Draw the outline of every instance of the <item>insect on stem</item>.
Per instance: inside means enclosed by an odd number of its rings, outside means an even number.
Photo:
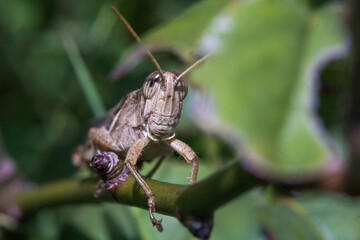
[[[136,169],[143,163],[170,153],[170,149],[174,150],[192,166],[189,182],[190,185],[196,183],[199,166],[199,158],[190,146],[175,137],[175,130],[181,115],[183,101],[187,94],[187,85],[182,77],[208,58],[210,55],[201,58],[180,74],[174,71],[163,72],[151,52],[144,47],[141,40],[131,26],[114,6],[110,7],[136,40],[141,45],[158,70],[152,73],[146,78],[142,87],[127,94],[123,100],[107,113],[102,123],[89,129],[88,136],[85,144],[77,148],[73,155],[73,161],[79,165],[87,165],[95,169],[102,179],[100,185],[105,186],[108,192],[113,196],[131,174],[146,196],[148,200],[149,217],[152,224],[157,228],[159,232],[163,231],[162,223],[154,215],[156,211],[154,194],[142,175]],[[194,222],[195,235],[204,230],[198,228],[199,224]],[[160,75],[163,82],[159,85],[158,80]],[[147,146],[146,153],[141,154]],[[160,165],[161,159],[155,168]],[[157,142],[162,144],[151,144]]]
[[[140,45],[146,49],[146,52],[150,59],[152,61],[159,72],[163,81],[165,81],[165,77],[162,70],[160,66],[154,57],[151,53],[144,45],[140,38],[139,38],[137,34],[131,26],[117,9],[113,6],[110,7],[122,22],[135,39]]]
[[[198,65],[204,61],[209,57],[212,55],[210,53],[208,54],[202,58],[197,61],[189,67],[184,71],[177,77],[174,85],[176,85],[179,80],[185,75]]]

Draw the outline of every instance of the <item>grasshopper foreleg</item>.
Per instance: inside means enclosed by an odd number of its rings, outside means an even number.
[[[172,140],[167,140],[166,143],[182,156],[188,163],[192,163],[193,167],[190,175],[189,184],[194,184],[196,181],[198,171],[199,161],[198,163],[198,158],[194,151],[192,150],[193,149],[183,142],[177,139],[170,139]]]
[[[144,138],[139,140],[132,145],[128,151],[126,156],[125,163],[126,167],[128,168],[135,178],[145,193],[148,198],[148,202],[149,212],[150,219],[153,225],[157,227],[158,231],[162,232],[163,228],[161,224],[161,221],[159,221],[155,218],[153,214],[156,210],[155,209],[155,199],[152,192],[150,188],[141,176],[137,171],[135,167],[137,161],[140,155],[143,150],[148,144],[151,140],[147,138]]]

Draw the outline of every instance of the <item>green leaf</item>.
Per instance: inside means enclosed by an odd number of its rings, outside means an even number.
[[[339,239],[353,240],[360,239],[360,203],[359,199],[333,194],[328,194],[310,193],[301,197],[298,201],[301,206],[305,209],[312,220],[317,226],[325,239]]]
[[[333,46],[343,41],[343,36],[339,20],[335,14],[336,7],[332,6],[326,6],[317,10],[311,10],[300,1],[271,0],[251,2],[232,8],[232,11],[225,14],[234,24],[234,31],[230,34],[219,36],[222,44],[216,55],[205,64],[196,69],[194,74],[200,83],[204,82],[215,100],[221,120],[238,129],[238,137],[243,139],[246,143],[245,150],[250,157],[249,164],[263,174],[278,178],[295,179],[304,178],[304,175],[317,173],[328,164],[337,154],[331,149],[329,137],[325,133],[314,112],[316,101],[316,85],[315,81],[317,61]]]
[[[229,240],[246,239],[250,240],[257,239],[261,239],[261,227],[259,222],[258,222],[255,210],[257,206],[263,197],[259,190],[255,190],[245,194],[236,200],[231,202],[220,209],[216,212],[214,220],[214,227],[213,231],[211,235],[211,239],[225,239]]]
[[[156,27],[148,33],[141,37],[142,40],[148,48],[154,51],[157,50],[167,50],[174,53],[179,56],[184,60],[191,62],[196,59],[194,56],[194,49],[198,45],[199,39],[203,36],[202,32],[208,27],[209,23],[216,15],[220,9],[226,5],[228,1],[210,0],[206,1],[202,1],[193,5],[193,6],[185,11],[175,19],[166,22]],[[112,80],[116,80],[120,76],[139,63],[140,58],[145,57],[145,52],[139,50],[138,43],[136,45],[128,49],[121,57],[118,64],[113,68],[111,75]],[[163,66],[165,70],[167,66]]]
[[[106,224],[104,219],[102,216],[102,208],[95,206],[80,206],[82,207],[63,209],[62,214],[65,218],[63,222],[66,231],[61,233],[67,237],[71,237],[75,233],[88,239],[110,239],[110,235],[106,228]]]
[[[315,112],[317,97],[316,79],[321,63],[338,51],[345,51],[344,33],[338,13],[338,5],[324,5],[320,8],[312,8],[303,1],[269,0],[249,1],[218,1],[212,0],[202,2],[173,21],[150,34],[146,39],[148,44],[176,48],[184,52],[185,58],[192,49],[201,54],[215,52],[212,57],[193,71],[192,77],[208,91],[209,95],[213,97],[216,110],[216,118],[235,129],[233,133],[237,139],[241,139],[242,143],[235,146],[238,150],[242,145],[248,161],[246,165],[263,175],[274,178],[298,181],[307,177],[313,177],[328,167],[330,162],[339,157],[333,146],[334,141],[324,129]],[[204,14],[203,10],[207,5],[216,6]],[[205,16],[208,25],[198,19],[199,14]],[[183,41],[176,40],[180,31]],[[201,118],[197,120],[204,126]],[[208,124],[209,118],[203,118]]]
[[[192,57],[194,49],[198,43],[199,39],[203,36],[203,32],[212,20],[224,6],[229,3],[229,1],[209,0],[195,4],[190,8],[175,19],[164,24],[156,28],[148,34],[144,36],[144,42],[148,45],[155,48],[162,48],[171,49],[181,54],[183,58],[188,59]]]
[[[75,42],[72,38],[64,36],[63,39],[63,44],[66,51],[68,55],[75,72],[78,80],[82,88],[88,102],[93,112],[94,116],[99,117],[103,116],[105,114],[105,110],[104,105],[98,93],[96,88],[93,83],[93,80],[88,69],[87,68],[84,61],[81,56],[78,48]]]
[[[288,199],[279,201],[274,204],[269,204],[258,209],[258,216],[261,222],[264,224],[265,230],[269,235],[273,235],[276,239],[281,240],[289,239],[300,240],[320,240],[324,239],[321,235],[320,231],[311,220],[308,215],[306,211],[299,206],[296,202],[290,199]]]
[[[360,232],[359,228],[360,220],[360,203],[358,199],[353,199],[343,196],[331,194],[308,193],[295,200],[289,199],[280,199],[274,204],[266,204],[259,208],[257,212],[260,220],[268,231],[277,239],[297,239],[301,240],[308,239],[341,240],[339,239],[355,240],[360,238]]]
[[[133,239],[138,238],[138,233],[136,230],[136,222],[133,216],[129,211],[128,207],[115,204],[104,204],[97,206],[91,205],[87,205],[63,208],[59,210],[59,215],[62,224],[65,228],[63,229],[62,234],[69,238],[74,238],[76,234],[85,237],[88,239]]]

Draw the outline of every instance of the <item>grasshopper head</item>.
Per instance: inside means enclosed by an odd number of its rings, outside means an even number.
[[[180,74],[174,71],[170,72],[163,72],[163,79],[157,70],[147,77],[142,88],[143,94],[146,100],[144,112],[145,119],[147,122],[147,135],[154,140],[163,140],[173,138],[181,113],[183,100],[187,94],[187,85],[183,78],[177,79]]]
[[[143,94],[146,100],[144,113],[146,124],[146,133],[151,139],[156,141],[170,139],[174,137],[175,129],[181,114],[183,100],[187,94],[187,85],[182,77],[210,56],[209,54],[200,59],[180,74],[174,71],[170,72],[162,71],[160,66],[149,50],[145,50],[150,59],[154,64],[157,70],[149,75],[145,81],[142,90],[143,90]],[[131,26],[115,7],[111,7],[114,12],[133,36],[138,43],[142,44],[141,40]]]

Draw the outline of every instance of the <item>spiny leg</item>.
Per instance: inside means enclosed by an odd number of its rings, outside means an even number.
[[[151,170],[145,177],[147,178],[151,178],[156,172],[160,166],[163,161],[165,157],[166,156],[161,156],[158,160],[155,165]]]
[[[172,140],[167,140],[166,143],[170,146],[184,158],[188,163],[192,163],[193,167],[190,175],[189,184],[194,184],[196,181],[198,171],[199,161],[198,163],[198,158],[194,151],[188,145],[181,141],[177,139],[170,139]]]
[[[140,155],[143,150],[148,144],[151,140],[147,138],[144,138],[139,140],[132,145],[128,151],[126,156],[125,163],[126,167],[128,168],[135,178],[145,193],[148,198],[149,213],[150,219],[153,225],[157,227],[158,231],[162,232],[163,228],[161,224],[161,221],[159,221],[155,218],[153,214],[155,211],[155,199],[152,192],[150,188],[141,176],[137,171],[135,167],[137,161]]]

